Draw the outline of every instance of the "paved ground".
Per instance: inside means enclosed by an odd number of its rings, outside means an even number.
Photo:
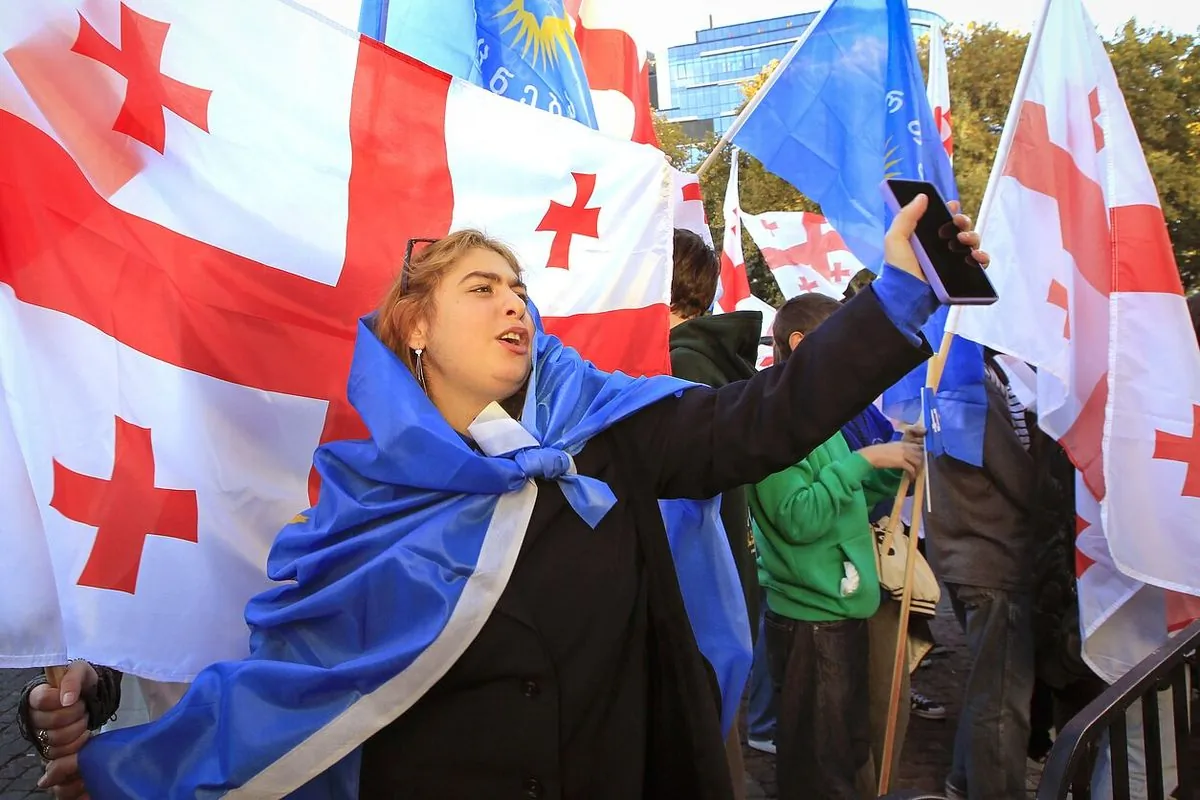
[[[34,788],[41,771],[40,762],[33,750],[19,737],[16,722],[16,706],[20,691],[31,676],[36,675],[37,671],[19,670],[0,670],[0,800],[20,800],[32,796],[45,797],[36,793]]]

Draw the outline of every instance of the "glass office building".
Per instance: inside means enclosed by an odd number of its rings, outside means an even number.
[[[662,110],[668,120],[682,124],[689,136],[698,139],[708,133],[723,134],[732,122],[744,99],[740,87],[741,83],[757,74],[773,60],[782,59],[819,12],[815,11],[770,19],[711,28],[696,32],[696,43],[669,47],[665,66],[669,69],[670,107]],[[917,9],[910,10],[915,37],[924,34],[935,24],[945,26],[946,22],[940,15]]]

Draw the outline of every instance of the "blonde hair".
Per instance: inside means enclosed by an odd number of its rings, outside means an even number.
[[[420,321],[432,321],[436,310],[434,294],[445,274],[468,252],[475,249],[491,251],[503,257],[516,275],[521,276],[520,264],[512,250],[500,241],[474,229],[463,229],[439,239],[413,254],[407,270],[407,282],[403,274],[399,275],[385,295],[378,310],[375,332],[380,341],[395,353],[410,370],[415,372],[415,356],[407,343]]]

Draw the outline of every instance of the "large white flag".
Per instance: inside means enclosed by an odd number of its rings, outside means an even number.
[[[956,332],[1037,366],[1037,406],[1041,427],[1061,443],[1079,471],[1077,561],[1085,658],[1104,678],[1115,679],[1196,614],[1200,582],[1200,353],[1190,321],[1157,193],[1106,50],[1080,0],[1052,0],[1027,53],[979,224],[994,265],[989,271],[1001,300],[989,308],[963,308]]]
[[[0,666],[46,665],[81,656],[152,679],[187,681],[210,662],[246,654],[245,601],[268,585],[263,566],[276,531],[310,503],[311,454],[321,441],[360,435],[362,428],[345,397],[357,319],[371,311],[399,270],[408,240],[478,226],[514,245],[548,326],[602,367],[666,373],[672,230],[668,165],[655,149],[615,139],[470,86],[278,0],[23,0],[0,3],[0,506],[0,551],[13,559],[0,588]]]

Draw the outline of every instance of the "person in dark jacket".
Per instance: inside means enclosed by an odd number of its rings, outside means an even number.
[[[988,403],[983,442],[982,465],[977,467],[944,454],[930,461],[928,477],[932,511],[927,517],[927,544],[931,566],[947,588],[954,611],[966,637],[972,661],[956,736],[952,768],[946,782],[947,797],[975,800],[1002,800],[1024,794],[1031,705],[1035,678],[1033,611],[1034,575],[1041,536],[1035,527],[1036,473],[1028,430],[1033,426],[1012,393],[1003,371],[990,359],[984,363]]]
[[[755,376],[755,364],[763,316],[758,311],[737,311],[716,315],[707,314],[715,295],[720,272],[720,261],[713,249],[696,233],[678,228],[674,231],[671,303],[670,356],[673,376],[716,388]],[[721,519],[738,572],[746,604],[752,641],[757,638],[759,585],[750,546],[749,511],[744,487],[734,487],[721,495]],[[727,739],[727,751],[734,789],[740,798],[744,782],[744,772],[739,734],[735,725]]]
[[[555,479],[535,479],[536,497],[505,589],[451,665],[407,707],[373,710],[349,747],[360,747],[359,796],[425,798],[728,798],[733,794],[722,743],[716,680],[701,654],[684,608],[658,504],[659,497],[705,498],[772,474],[806,455],[882,391],[931,355],[918,330],[936,306],[909,241],[926,201],[921,197],[897,216],[887,237],[885,276],[805,341],[786,366],[765,370],[746,382],[672,393],[595,434],[571,461],[573,471],[608,484],[616,501],[592,527],[575,512]],[[381,308],[372,333],[415,377],[442,418],[470,444],[473,423],[485,409],[519,410],[532,366],[533,329],[517,261],[506,247],[474,231],[461,231],[427,247],[407,265]],[[88,721],[110,717],[113,707],[97,707],[95,668],[76,661],[58,687],[38,686],[22,700],[20,712],[49,764],[42,785],[67,798],[81,797],[93,781],[110,785],[135,772],[143,781],[237,754],[208,754],[210,728],[198,732],[193,748],[114,764],[90,763],[96,772],[78,772]],[[172,712],[153,724],[97,736],[152,742],[157,732],[203,715],[213,723],[257,713],[255,704],[234,693],[212,706],[192,702],[206,691],[198,680]],[[961,243],[979,247],[966,217],[958,217]],[[186,785],[164,785],[162,796],[188,796]],[[221,671],[208,670],[208,687],[222,686]],[[322,699],[295,693],[296,709]],[[404,625],[403,615],[389,607],[390,625]]]

